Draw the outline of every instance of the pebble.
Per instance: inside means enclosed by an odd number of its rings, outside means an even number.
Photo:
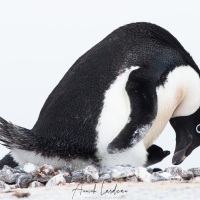
[[[20,188],[27,188],[30,182],[31,182],[33,177],[32,176],[32,175],[25,173],[23,173],[19,175],[16,181],[16,186]]]
[[[41,187],[45,185],[43,184],[42,183],[37,181],[34,181],[30,183],[28,187],[31,188]]]
[[[111,172],[111,175],[113,179],[117,179],[131,176],[135,175],[135,168],[131,167],[123,166],[117,166],[113,168]]]
[[[46,184],[47,188],[48,187],[59,185],[62,185],[66,183],[66,181],[62,174],[59,174],[55,176],[50,179]]]
[[[181,177],[184,179],[189,180],[194,178],[194,175],[192,171],[184,170],[183,169]]]
[[[148,171],[147,173],[147,169],[143,167],[139,167],[135,169],[135,174],[138,179],[143,182],[151,182],[152,176]]]
[[[167,172],[173,175],[177,175],[181,176],[182,174],[182,168],[180,167],[169,167],[165,169],[164,172]]]
[[[3,190],[1,189],[6,190],[10,190],[11,189],[10,186],[3,181],[0,181],[0,190]]]
[[[193,172],[194,176],[194,177],[199,176],[200,176],[200,167],[196,167],[198,168],[191,168],[187,170]]]
[[[17,178],[20,174],[21,173],[15,173],[15,170],[10,167],[6,165],[5,164],[2,170],[0,170],[0,181],[3,181],[7,183],[15,183]]]
[[[14,168],[5,165],[1,171],[0,169],[0,190],[11,190],[17,188],[25,188],[29,187],[33,188],[38,187],[45,186],[49,187],[50,186],[62,185],[66,183],[81,183],[88,182],[86,183],[104,182],[102,181],[109,182],[115,181],[122,182],[126,181],[137,182],[148,182],[171,181],[181,181],[186,180],[192,182],[200,182],[200,167],[192,168],[184,170],[180,167],[167,167],[164,171],[159,168],[152,168],[136,167],[129,165],[118,165],[110,169],[103,168],[99,170],[99,169],[91,165],[88,166],[81,170],[74,170],[73,166],[66,166],[63,168],[55,170],[51,165],[45,164],[41,166],[37,166],[31,163],[27,163],[23,166],[18,166]]]
[[[82,183],[86,182],[90,183],[95,181],[94,180],[91,175],[87,174],[84,173],[84,170],[79,170],[72,172],[72,177],[71,182],[77,182]]]
[[[46,175],[53,175],[54,173],[54,169],[51,165],[45,164],[43,165],[39,168],[41,173],[45,174]]]
[[[111,174],[107,173],[105,175],[104,173],[101,177],[100,175],[99,181],[103,181],[102,182],[104,181],[107,182],[111,182],[112,180]]]
[[[167,172],[155,172],[152,174],[152,178],[151,181],[154,182],[162,181],[166,181],[170,180],[171,174]]]
[[[30,174],[34,176],[36,176],[40,171],[39,167],[31,163],[26,163],[23,167],[23,171]]]
[[[137,177],[134,175],[135,176],[130,176],[126,178],[126,181],[137,182],[139,181]]]
[[[99,179],[99,175],[97,170],[94,166],[90,165],[91,166],[88,166],[85,168],[83,172],[85,173],[83,174],[90,175],[94,180],[98,180]]]

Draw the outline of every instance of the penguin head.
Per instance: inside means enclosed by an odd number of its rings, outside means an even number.
[[[200,146],[200,107],[196,112],[189,116],[177,117],[170,119],[170,123],[174,129],[176,134],[176,145],[174,155],[172,160],[172,164],[177,165],[181,163],[185,160],[185,158],[191,154],[193,150],[199,146]]]

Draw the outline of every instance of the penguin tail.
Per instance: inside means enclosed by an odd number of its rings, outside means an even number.
[[[36,143],[35,139],[35,135],[29,130],[25,128],[12,124],[11,122],[7,122],[7,121],[0,117],[0,143],[10,149],[14,149],[15,148],[19,149],[28,150],[30,151],[35,149],[35,146],[34,146]]]

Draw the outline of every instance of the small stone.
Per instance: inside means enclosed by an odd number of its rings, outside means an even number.
[[[31,188],[41,187],[45,185],[37,181],[34,181],[30,183],[28,187]]]
[[[24,172],[28,173],[34,176],[36,176],[40,171],[39,167],[31,163],[26,163],[23,167]]]
[[[102,174],[104,175],[100,176],[99,180],[101,181],[110,182],[112,181],[111,174],[107,174],[109,173],[106,174]]]
[[[19,165],[14,168],[13,169],[15,173],[25,173],[24,168],[23,170],[23,166]]]
[[[0,181],[3,181],[7,183],[15,183],[17,178],[18,177],[20,173],[15,173],[15,170],[10,167],[6,165],[5,164],[2,170],[0,170]]]
[[[27,188],[29,184],[32,180],[32,175],[24,173],[23,173],[19,175],[16,181],[16,185],[21,188]]]
[[[154,172],[152,175],[152,182],[165,181],[166,181],[170,180],[171,174],[170,174],[167,172]]]
[[[49,187],[58,185],[62,185],[66,183],[66,181],[62,174],[59,174],[53,177],[47,182],[46,186]]]
[[[162,169],[158,168],[154,168],[153,171],[154,172],[163,172]]]
[[[54,175],[46,175],[42,173],[38,173],[40,174],[36,174],[38,175],[34,177],[33,180],[34,181],[38,181],[42,183],[45,183],[49,181],[53,176]]]
[[[127,181],[134,182],[138,182],[138,178],[134,175],[134,176],[127,177],[126,180]]]
[[[200,176],[197,176],[193,178],[191,182],[200,182]]]
[[[102,176],[104,174],[111,174],[111,170],[109,169],[101,169],[99,172],[99,176]]]
[[[194,175],[192,171],[183,170],[181,177],[187,180],[193,179],[194,177]]]
[[[2,181],[0,181],[0,190],[10,190],[11,189],[9,185]]]
[[[79,170],[72,172],[72,178],[71,182],[75,182],[82,183],[86,182],[90,183],[95,181],[94,180],[91,175],[85,174],[83,171],[85,170]]]
[[[131,176],[135,175],[135,168],[131,167],[121,166],[117,166],[113,168],[111,172],[112,179],[117,179]]]
[[[65,177],[66,183],[70,183],[72,179],[72,175],[71,177],[70,174],[67,172],[63,173],[62,172],[64,179]]]
[[[99,175],[97,169],[91,165],[89,166],[87,166],[84,170],[83,172],[87,175],[90,175],[94,180],[98,180],[99,179]]]
[[[193,172],[194,176],[194,177],[199,176],[200,176],[200,168],[199,167],[197,168],[191,168],[187,170]]]
[[[172,175],[170,178],[170,180],[182,181],[183,179],[181,176],[177,175]]]
[[[181,176],[182,174],[182,168],[180,167],[169,167],[165,169],[164,172],[167,172],[171,174],[172,175],[177,175]]]
[[[146,168],[140,167],[136,168],[135,169],[135,174],[138,179],[143,182],[151,182],[152,176],[149,172],[147,172]]]
[[[40,167],[40,172],[46,175],[53,175],[54,171],[54,169],[51,165],[45,164],[41,166]]]

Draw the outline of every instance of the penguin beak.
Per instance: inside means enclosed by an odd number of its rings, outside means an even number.
[[[190,147],[192,143],[192,139],[193,139],[191,134],[187,130],[187,134],[183,134],[183,132],[181,131],[177,131],[176,134],[176,146],[173,158],[172,159],[172,164],[177,165],[181,164],[184,161],[188,154],[187,151],[189,147]]]
[[[181,164],[185,159],[186,157],[186,152],[189,147],[191,144],[191,143],[184,148],[180,150],[175,150],[174,156],[173,156],[172,160],[172,164],[177,165]]]

